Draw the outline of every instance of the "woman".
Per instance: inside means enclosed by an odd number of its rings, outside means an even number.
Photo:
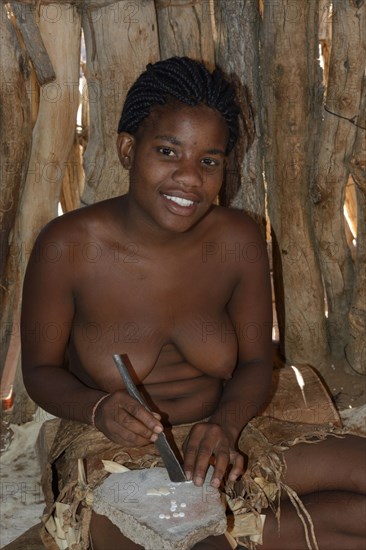
[[[121,116],[117,146],[121,163],[130,173],[129,193],[62,216],[50,223],[40,235],[31,258],[24,285],[22,321],[22,347],[24,380],[29,394],[40,406],[62,418],[94,426],[105,439],[124,449],[147,449],[164,427],[192,423],[184,442],[184,470],[197,486],[202,484],[211,461],[214,465],[211,485],[219,488],[226,472],[232,485],[244,472],[244,458],[238,447],[239,435],[267,398],[271,380],[271,294],[266,248],[256,224],[244,213],[213,205],[223,181],[226,158],[235,145],[239,131],[239,113],[233,89],[218,70],[211,73],[201,64],[186,58],[174,58],[150,65],[130,89]],[[365,476],[362,466],[364,440],[349,436],[343,439],[330,438],[316,445],[301,444],[286,451],[287,478],[310,505],[320,549],[364,548]],[[281,505],[281,534],[278,538],[276,518],[268,512],[263,533],[263,549],[307,548],[302,522],[286,499]],[[124,538],[109,521],[94,514],[89,525],[93,549],[140,548]],[[127,393],[112,360],[113,353],[128,354],[137,381],[155,413],[149,413]],[[195,548],[227,548],[226,538],[212,536]],[[346,526],[341,520],[343,499],[356,510]],[[58,252],[56,261],[50,261],[47,251],[53,246]],[[48,327],[57,327],[57,337],[50,337]],[[99,254],[88,255],[92,247]]]

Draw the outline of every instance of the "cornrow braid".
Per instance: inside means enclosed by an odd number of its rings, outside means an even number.
[[[239,116],[240,110],[237,104],[235,90],[233,86],[224,76],[221,70],[217,69],[211,73],[203,64],[187,57],[174,57],[148,65],[146,69],[131,87],[127,95],[118,127],[118,133],[125,132],[135,135],[142,120],[149,115],[154,105],[164,105],[172,98],[192,106],[196,106],[200,103],[204,104],[219,111],[226,121],[229,129],[229,138],[227,148],[227,154],[232,150],[238,138],[239,130]]]

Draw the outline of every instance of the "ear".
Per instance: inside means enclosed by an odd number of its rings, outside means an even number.
[[[135,138],[130,134],[125,132],[121,132],[118,136],[117,141],[117,149],[119,158],[122,165],[126,170],[130,169],[133,160],[135,145]]]

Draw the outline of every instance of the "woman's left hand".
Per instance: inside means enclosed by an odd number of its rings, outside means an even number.
[[[208,422],[203,422],[194,425],[191,430],[183,446],[184,454],[184,470],[188,480],[193,480],[194,484],[198,486],[202,485],[205,479],[208,467],[212,464],[214,466],[214,470],[211,481],[211,486],[218,488],[219,487],[229,465],[233,464],[229,474],[229,479],[234,481],[244,473],[244,458],[239,452],[234,449],[234,443],[230,441],[228,436],[220,425]]]

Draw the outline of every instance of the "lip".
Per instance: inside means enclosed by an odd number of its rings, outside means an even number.
[[[160,192],[164,195],[167,195],[188,200],[195,202],[200,202],[201,198],[197,194],[191,193],[186,193],[180,190],[168,190]]]
[[[167,209],[174,214],[184,216],[190,216],[195,211],[200,200],[196,195],[190,193],[186,193],[171,191],[173,192],[161,192],[161,196]],[[188,200],[193,201],[193,204],[189,206],[182,206],[174,202],[164,195],[167,195]]]

